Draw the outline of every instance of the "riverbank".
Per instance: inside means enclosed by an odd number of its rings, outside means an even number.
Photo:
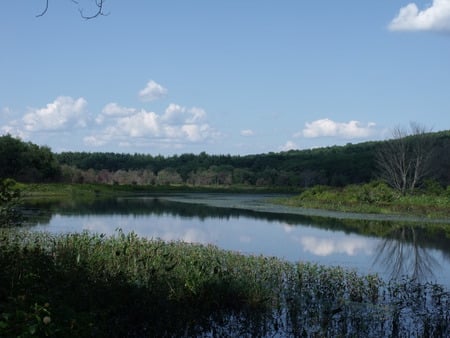
[[[396,196],[394,191],[384,187],[381,193],[375,189],[365,186],[350,186],[340,189],[319,186],[300,192],[242,186],[218,187],[195,187],[182,185],[176,186],[146,186],[90,184],[24,184],[18,183],[23,199],[41,199],[52,200],[75,199],[92,200],[100,198],[108,198],[128,196],[161,194],[168,200],[186,203],[210,205],[214,207],[242,209],[258,212],[275,213],[331,218],[345,220],[387,221],[420,223],[425,224],[442,224],[450,235],[450,198],[446,195],[436,195]],[[245,195],[256,195],[256,198],[239,198]],[[375,197],[381,194],[385,197]]]
[[[287,198],[278,199],[273,202],[290,207],[308,209],[321,209],[343,213],[350,213],[376,215],[385,215],[389,218],[418,218],[424,221],[431,220],[439,220],[439,222],[450,222],[450,189],[444,190],[444,189],[433,191],[419,191],[414,194],[408,195],[401,195],[383,183],[377,182],[363,185],[352,185],[341,188],[335,188],[323,186],[318,186],[308,189],[297,195]],[[378,217],[382,219],[385,217]]]
[[[197,186],[179,185],[157,186],[86,184],[18,184],[24,198],[30,198],[93,198],[156,193],[217,193],[240,194],[270,194],[274,193],[286,195],[281,198],[273,199],[269,202],[288,208],[276,210],[279,212],[297,213],[307,215],[340,218],[349,218],[387,220],[398,220],[398,219],[426,221],[450,222],[450,189],[432,193],[423,191],[412,195],[401,196],[382,183],[376,182],[359,186],[352,185],[341,188],[336,188],[321,186],[305,189],[288,190],[275,187],[255,187],[235,185],[227,186]],[[274,207],[266,206],[267,211],[273,211]]]
[[[118,185],[96,184],[67,184],[63,183],[59,184],[55,183],[43,184],[27,184],[17,183],[17,187],[21,192],[24,198],[82,198],[93,198],[119,196],[162,193],[224,193],[247,194],[288,193],[292,194],[301,192],[301,189],[286,189],[274,187],[256,187],[244,185],[220,186],[201,186],[179,185],[153,185],[149,186],[141,185]]]
[[[431,284],[421,285],[409,280],[386,282],[374,275],[361,276],[350,270],[300,262],[290,263],[274,258],[259,256],[249,256],[222,250],[210,245],[197,245],[140,238],[133,233],[125,234],[120,231],[110,237],[85,233],[60,235],[4,229],[0,231],[0,263],[2,267],[0,278],[0,335],[6,337],[25,336],[105,336],[112,337],[135,336],[199,336],[203,335],[224,336],[337,336],[344,335],[375,336],[410,335],[443,337],[449,335],[450,293],[438,285]]]

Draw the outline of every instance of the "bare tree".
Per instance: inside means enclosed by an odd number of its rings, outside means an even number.
[[[103,10],[105,0],[93,0],[94,4],[95,2],[96,11],[95,11],[90,15],[86,15],[84,14],[84,10],[81,8],[78,9],[82,18],[87,19],[92,19],[97,17],[106,15]],[[37,13],[36,17],[40,17],[44,16],[47,12],[49,7],[49,0],[45,0],[45,6],[43,10],[38,14]],[[79,5],[79,1],[74,0],[70,0],[75,4]]]
[[[410,123],[410,132],[397,126],[392,132],[392,139],[385,142],[379,149],[376,154],[376,161],[381,178],[385,180],[395,189],[404,195],[408,192],[413,193],[415,188],[431,173],[431,163],[433,147],[433,139],[430,134],[430,131],[423,126],[416,123]]]
[[[393,228],[386,239],[380,242],[376,249],[377,253],[374,260],[373,265],[379,265],[385,267],[386,271],[390,273],[390,279],[397,279],[403,276],[407,276],[421,282],[431,279],[435,277],[434,272],[440,268],[439,262],[434,258],[426,248],[419,234],[413,226],[400,225]]]

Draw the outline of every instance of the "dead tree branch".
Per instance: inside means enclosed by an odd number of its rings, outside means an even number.
[[[79,10],[81,17],[87,20],[95,18],[99,16],[105,16],[109,14],[105,14],[103,11],[104,0],[96,0],[95,3],[97,7],[97,11],[92,15],[88,16],[85,16],[83,12],[83,9],[79,9]]]
[[[95,0],[95,5],[98,9],[91,15],[86,15],[84,14],[84,10],[85,9],[81,8],[78,9],[81,17],[87,20],[95,18],[99,16],[105,16],[109,14],[110,13],[106,14],[104,11],[104,4],[106,0]],[[36,17],[40,17],[44,16],[47,12],[49,8],[49,0],[45,0],[45,6],[43,10],[40,13],[36,15]],[[79,1],[75,0],[70,0],[75,4],[79,5]]]
[[[45,15],[48,10],[49,0],[46,0],[45,8],[44,9],[40,14],[36,15],[36,17],[41,17]]]

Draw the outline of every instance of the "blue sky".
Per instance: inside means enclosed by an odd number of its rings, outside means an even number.
[[[418,1],[383,0],[377,1],[223,0],[164,0],[106,1],[103,10],[109,15],[90,20],[81,19],[79,9],[87,15],[95,11],[93,0],[81,0],[78,5],[71,1],[51,1],[44,17],[36,18],[45,6],[45,0],[24,1],[4,0],[0,9],[0,133],[20,136],[23,140],[50,146],[53,151],[105,151],[170,155],[185,153],[242,154],[274,152],[383,139],[389,136],[389,130],[397,126],[408,126],[412,120],[436,131],[450,129],[450,0]]]

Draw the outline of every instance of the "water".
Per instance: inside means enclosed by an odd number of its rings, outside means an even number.
[[[384,279],[398,278],[406,275],[414,277],[423,282],[430,281],[442,284],[450,289],[450,240],[439,234],[432,236],[406,222],[376,221],[371,219],[359,220],[346,220],[335,218],[291,214],[289,209],[268,204],[262,200],[274,196],[209,194],[180,194],[176,195],[160,195],[120,198],[108,200],[99,199],[91,202],[35,202],[28,206],[31,213],[30,227],[34,230],[56,233],[79,232],[84,230],[111,235],[119,228],[126,232],[134,231],[140,236],[163,239],[169,241],[178,240],[195,243],[214,244],[221,248],[248,254],[274,256],[294,262],[307,261],[332,266],[342,266],[356,270],[361,273],[379,273]],[[383,232],[384,238],[373,234]]]

